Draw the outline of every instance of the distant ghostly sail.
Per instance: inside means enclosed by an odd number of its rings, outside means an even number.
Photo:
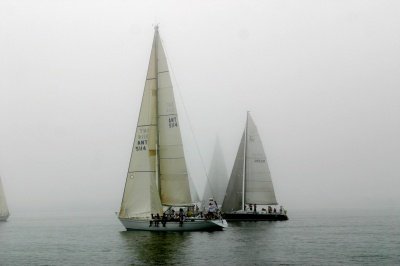
[[[244,204],[277,205],[276,199],[271,177],[262,143],[255,124],[248,112],[246,126],[242,137],[225,196],[222,208],[223,212],[230,212],[244,209]]]
[[[218,205],[222,205],[226,189],[228,182],[228,176],[225,162],[224,158],[218,137],[216,141],[212,159],[208,176],[207,184],[206,185],[203,196],[203,206],[207,205],[209,198],[213,198],[217,203]]]
[[[6,200],[4,192],[2,182],[0,177],[0,221],[6,221],[9,216],[9,211],[8,209]]]
[[[200,199],[195,185],[191,176],[189,175],[188,174],[189,184],[190,192],[193,204],[194,203],[199,203],[200,201]]]

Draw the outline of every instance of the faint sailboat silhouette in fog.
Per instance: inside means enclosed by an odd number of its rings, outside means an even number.
[[[203,196],[202,205],[207,208],[210,200],[215,201],[219,207],[221,206],[223,201],[227,185],[229,180],[226,166],[222,150],[219,139],[217,136],[216,140],[207,181]]]
[[[9,211],[6,200],[5,195],[2,184],[1,177],[0,178],[0,221],[6,221],[8,218],[10,214]]]

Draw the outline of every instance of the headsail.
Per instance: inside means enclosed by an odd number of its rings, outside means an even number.
[[[262,143],[256,126],[249,113],[248,115],[247,128],[246,168],[245,181],[245,203],[272,205],[277,205],[277,203],[269,169],[268,166],[266,157]]]
[[[136,217],[150,217],[151,213],[162,213],[162,208],[157,187],[156,164],[157,122],[157,57],[156,53],[157,43],[157,37],[158,33],[156,32],[154,38],[142,100],[139,117],[136,130],[135,138],[128,170],[123,198],[119,215],[121,218]]]
[[[243,182],[244,153],[245,145],[245,133],[243,133],[242,137],[236,157],[230,178],[222,206],[222,212],[229,212],[238,210],[242,209]]]
[[[0,179],[0,217],[7,217],[9,216],[9,212],[5,196],[2,184],[1,177]]]

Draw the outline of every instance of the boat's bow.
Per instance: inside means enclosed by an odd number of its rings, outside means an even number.
[[[211,222],[220,227],[221,227],[221,229],[229,227],[228,226],[228,224],[226,220],[224,219],[221,219],[217,220],[210,220],[210,222]]]

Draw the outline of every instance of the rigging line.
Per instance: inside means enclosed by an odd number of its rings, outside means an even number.
[[[210,186],[209,187],[211,191],[212,195],[214,195],[214,192],[212,191],[212,187],[208,176],[207,169],[205,165],[203,157],[200,151],[200,149],[191,123],[190,120],[185,103],[184,103],[180,88],[177,80],[175,74],[173,67],[172,69],[172,64],[169,64],[170,73],[171,73],[176,85],[177,90],[182,103],[183,108],[187,117],[189,128],[193,136],[194,141],[199,154],[202,165],[204,171],[206,176],[207,182],[206,186]],[[164,52],[167,59],[167,62],[171,62],[170,58],[167,52],[166,47],[161,37],[160,36],[160,41],[162,44],[164,48]]]

